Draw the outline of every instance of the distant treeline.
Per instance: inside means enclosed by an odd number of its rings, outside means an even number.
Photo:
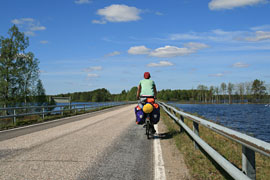
[[[203,85],[198,85],[197,89],[185,90],[170,90],[170,89],[158,91],[157,99],[165,101],[180,101],[190,103],[269,103],[269,99],[270,97],[267,91],[269,91],[269,87],[267,87],[263,81],[257,79],[252,82],[248,82],[236,84],[228,83],[229,84],[223,83],[219,86],[212,86],[208,87]],[[136,97],[137,87],[133,87],[129,90],[124,90],[119,94],[111,94],[106,88],[98,89],[93,91],[85,92],[78,92],[72,93],[62,94],[56,95],[59,97],[71,97],[73,102],[84,102],[121,101],[135,101]]]
[[[230,103],[228,104],[235,103],[270,103],[269,100],[270,96],[269,95],[270,88],[268,84],[267,86],[264,81],[261,81],[257,79],[252,82],[238,83],[239,84],[226,83],[222,82],[220,86],[212,86],[208,87],[204,85],[198,85],[197,89],[185,90],[163,90],[159,91],[158,96],[159,99],[167,101],[183,101],[191,103]]]
[[[56,97],[71,97],[71,100],[74,102],[97,102],[116,101],[132,101],[136,100],[136,97],[137,87],[134,87],[129,90],[128,91],[124,90],[119,94],[111,94],[108,90],[104,88],[86,92],[79,92],[63,94],[56,95]]]

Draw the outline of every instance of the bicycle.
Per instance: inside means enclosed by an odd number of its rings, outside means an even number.
[[[150,139],[150,122],[151,124],[150,119],[150,114],[147,114],[147,116],[145,122],[146,128],[145,126],[146,130],[147,139]]]
[[[147,97],[141,97],[139,103],[143,104],[149,107],[146,109],[143,108],[143,111],[145,115],[145,121],[144,126],[146,129],[147,140],[148,139],[150,139],[150,136],[154,134],[153,133],[152,129],[153,125],[151,121],[151,117],[150,116],[153,110],[153,105],[148,103],[146,105],[146,101]]]

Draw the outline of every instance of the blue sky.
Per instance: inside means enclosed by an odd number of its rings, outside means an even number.
[[[27,51],[32,51],[40,62],[40,76],[47,94],[53,94],[83,91],[89,91],[99,88],[106,88],[112,93],[119,93],[124,89],[129,90],[132,86],[137,86],[145,71],[149,71],[159,90],[164,89],[187,89],[196,88],[199,84],[219,86],[223,82],[237,83],[251,81],[257,78],[269,84],[270,72],[270,4],[269,0],[172,0],[168,1],[154,0],[113,0],[109,1],[101,0],[48,0],[44,1],[36,0],[0,0],[0,35],[6,37],[8,29],[15,23],[30,39],[30,45]]]

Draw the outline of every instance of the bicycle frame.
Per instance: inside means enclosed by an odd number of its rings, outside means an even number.
[[[150,139],[150,122],[151,124],[150,119],[150,114],[147,114],[147,116],[145,120],[146,130],[146,134],[148,139]]]

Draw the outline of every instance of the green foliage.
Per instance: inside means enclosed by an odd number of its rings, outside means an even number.
[[[268,103],[269,96],[266,92],[266,88],[263,81],[255,80],[254,79],[254,83],[250,82],[236,84],[228,83],[228,85],[224,82],[219,86],[212,86],[208,87],[204,85],[198,85],[197,89],[185,90],[172,90],[168,89],[159,91],[157,96],[159,100],[168,101],[179,101],[185,103],[245,103],[253,102],[260,103]]]
[[[264,86],[264,82],[257,79],[253,81],[252,85],[252,89],[251,89],[253,93],[254,98],[256,101],[266,94],[266,87]]]
[[[101,89],[97,89],[92,91],[84,92],[79,92],[63,94],[55,95],[58,97],[70,97],[71,95],[71,100],[77,102],[101,102],[110,101],[111,99],[111,95],[109,91],[107,89],[103,88]]]
[[[36,91],[36,97],[35,95],[36,100],[34,101],[36,101],[38,105],[42,105],[46,102],[47,102],[46,94],[45,93],[45,89],[43,87],[41,80],[39,79],[37,84]]]
[[[132,87],[129,91],[124,90],[119,94],[111,94],[108,90],[104,88],[86,92],[79,92],[63,94],[55,95],[58,97],[69,97],[71,96],[72,101],[75,102],[97,102],[116,101],[135,101],[136,99],[137,87]]]
[[[39,78],[38,58],[37,60],[32,52],[26,52],[26,49],[29,45],[29,39],[24,34],[19,31],[18,27],[14,25],[9,29],[8,33],[8,37],[5,38],[1,36],[0,41],[0,101],[4,107],[11,105],[17,105],[21,103],[25,104],[29,102],[33,102],[36,90],[36,84]]]

